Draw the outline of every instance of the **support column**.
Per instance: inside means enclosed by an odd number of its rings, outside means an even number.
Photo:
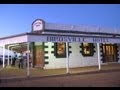
[[[9,65],[9,59],[10,61],[9,57],[10,53],[9,55],[9,49],[10,47],[8,45],[8,67]]]
[[[98,66],[99,70],[101,70],[101,66],[100,59],[100,46],[98,42],[97,44],[98,56]]]
[[[29,43],[27,43],[27,77],[29,78],[30,77],[30,73],[29,62],[29,55],[30,51],[29,48]]]
[[[68,46],[68,42],[66,42],[66,72],[68,75],[69,71],[69,57]]]
[[[11,66],[12,64],[12,54],[11,56]],[[13,48],[12,46],[11,51],[13,51],[14,46]]]
[[[3,69],[5,66],[5,44],[3,47]]]

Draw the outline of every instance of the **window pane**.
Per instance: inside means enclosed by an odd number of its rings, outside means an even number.
[[[63,42],[58,42],[60,43],[55,43],[55,47],[54,51],[55,49],[54,55],[58,58],[65,58],[66,56],[66,44]]]
[[[88,43],[83,43],[84,54],[90,54],[90,47]]]
[[[60,55],[64,55],[65,49],[65,44],[63,43],[57,43],[57,54]]]

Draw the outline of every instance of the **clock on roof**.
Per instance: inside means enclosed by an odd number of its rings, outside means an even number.
[[[32,24],[32,31],[34,32],[38,31],[36,32],[40,31],[40,32],[44,30],[44,21],[41,19],[36,19]]]

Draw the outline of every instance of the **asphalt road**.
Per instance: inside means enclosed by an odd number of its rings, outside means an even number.
[[[40,78],[29,80],[17,81],[4,83],[0,83],[0,87],[120,87],[120,71],[115,71],[111,72],[97,73],[92,74],[88,74],[80,75],[82,74],[74,75],[63,76],[55,77],[48,77]]]

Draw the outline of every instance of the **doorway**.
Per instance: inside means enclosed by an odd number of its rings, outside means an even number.
[[[104,44],[102,45],[103,53],[103,60],[104,64],[106,62],[116,62],[117,60],[116,61],[117,54],[116,56],[117,50],[117,48],[115,44]]]
[[[35,63],[35,67],[41,67],[41,69],[44,65],[44,56],[43,45],[38,45],[40,46],[35,46],[35,51],[34,55]]]

